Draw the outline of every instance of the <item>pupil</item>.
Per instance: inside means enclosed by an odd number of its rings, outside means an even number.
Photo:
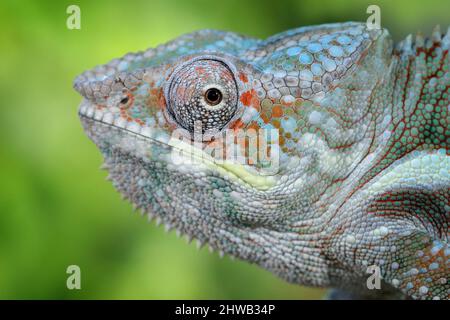
[[[220,103],[222,99],[222,95],[220,91],[219,90],[215,88],[211,88],[206,91],[206,95],[205,93],[207,103],[211,105],[216,105]]]

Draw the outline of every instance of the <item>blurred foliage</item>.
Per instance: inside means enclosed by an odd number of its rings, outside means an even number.
[[[286,283],[268,272],[244,262],[222,259],[204,249],[197,251],[194,244],[187,244],[172,233],[168,234],[136,214],[105,179],[106,173],[98,169],[102,157],[82,131],[76,112],[80,98],[71,86],[73,78],[82,71],[131,51],[141,50],[169,40],[183,33],[205,28],[230,30],[258,37],[265,37],[284,30],[304,25],[350,20],[363,21],[367,18],[366,9],[369,4],[378,4],[381,8],[382,25],[388,28],[397,40],[419,30],[429,34],[433,25],[439,23],[446,28],[449,22],[450,1],[327,1],[207,0],[187,1],[7,1],[0,3],[0,64],[0,144],[0,298],[6,299],[135,298],[238,298],[283,298],[290,299],[321,298],[325,290],[306,288]],[[80,265],[82,272],[82,291],[66,290],[66,267],[72,264]],[[71,3],[81,6],[82,30],[66,29],[66,9]]]

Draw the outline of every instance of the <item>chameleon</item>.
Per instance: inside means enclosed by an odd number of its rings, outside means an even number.
[[[149,50],[129,54],[76,76],[73,86],[83,97],[78,111],[84,131],[102,153],[109,178],[118,191],[146,216],[189,240],[196,239],[200,247],[206,244],[220,253],[258,265],[290,283],[334,289],[331,298],[449,299],[450,129],[450,28],[444,35],[437,25],[429,38],[417,33],[395,44],[387,29],[369,27],[363,22],[346,22],[302,27],[285,31],[262,40],[227,31],[203,30],[192,32]],[[370,285],[370,276],[377,276],[380,284],[374,287]]]

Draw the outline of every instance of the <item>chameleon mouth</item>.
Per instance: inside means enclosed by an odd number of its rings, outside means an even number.
[[[192,166],[197,168],[202,166],[215,171],[235,182],[243,186],[248,185],[255,189],[262,191],[266,191],[276,185],[277,180],[275,175],[262,175],[248,165],[244,165],[230,160],[222,160],[218,161],[213,157],[209,155],[202,150],[177,138],[162,134],[156,130],[148,126],[128,121],[121,116],[108,111],[104,111],[84,100],[81,104],[79,110],[79,114],[80,118],[106,126],[111,127],[149,142],[153,144],[162,146],[170,149],[169,153],[169,157],[175,164]]]
[[[244,182],[250,185],[254,188],[263,191],[268,190],[276,184],[276,180],[274,176],[266,176],[255,173],[250,167],[228,160],[221,161],[220,163],[215,159],[201,150],[181,140],[172,138],[167,145],[173,146],[172,153],[183,163],[202,164],[209,168],[213,169],[229,177],[237,182]]]

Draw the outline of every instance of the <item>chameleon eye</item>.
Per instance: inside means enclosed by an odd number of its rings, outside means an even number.
[[[209,59],[196,60],[181,66],[175,70],[168,82],[168,86],[166,90],[167,112],[178,125],[193,134],[201,124],[202,133],[222,130],[228,124],[235,114],[238,106],[238,91],[236,81],[233,73],[227,65],[220,61]]]
[[[129,97],[127,96],[123,98],[120,100],[121,105],[122,104],[127,104],[129,100]]]
[[[222,94],[220,90],[216,88],[209,88],[205,93],[205,99],[207,103],[211,106],[214,106],[218,104],[222,101]]]

